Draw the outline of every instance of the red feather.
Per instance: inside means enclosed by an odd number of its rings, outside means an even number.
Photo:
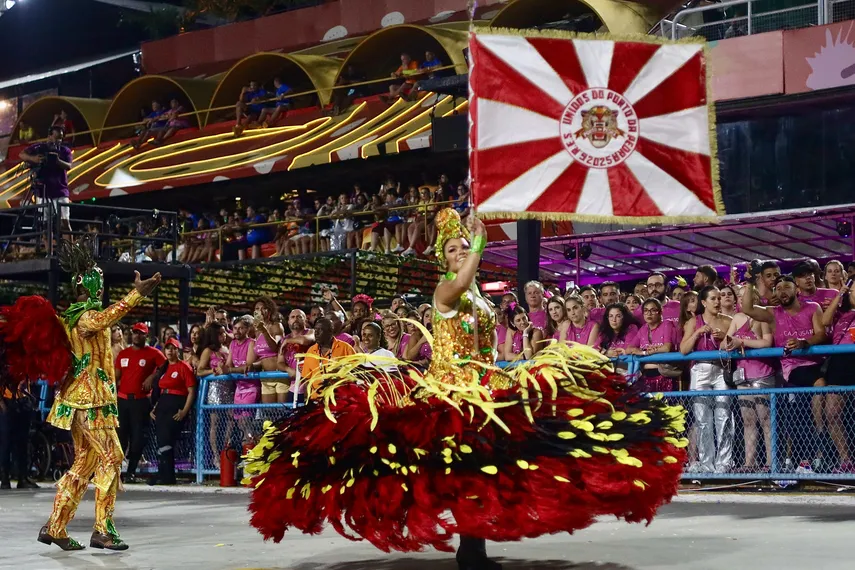
[[[428,547],[450,552],[452,535],[460,534],[497,541],[511,541],[586,528],[600,515],[615,515],[631,522],[649,522],[657,510],[675,495],[685,453],[664,440],[659,403],[629,392],[622,377],[592,374],[587,384],[611,403],[584,401],[564,390],[534,411],[534,426],[519,405],[496,410],[511,432],[505,433],[476,409],[472,419],[440,401],[418,400],[407,406],[378,403],[380,426],[370,431],[371,414],[364,387],[355,384],[339,387],[332,410],[337,422],[328,420],[321,405],[309,405],[281,423],[274,447],[281,456],[269,462],[269,470],[258,478],[250,507],[252,523],[264,537],[279,542],[289,528],[312,534],[320,533],[326,522],[348,539],[368,541],[381,550],[415,551]],[[609,417],[613,411],[651,410],[653,422],[646,425],[627,424],[621,428],[628,440],[619,442],[643,463],[640,468],[619,463],[609,454],[596,454],[583,460],[553,451],[562,442],[549,435],[566,424],[567,410],[582,407],[586,413]],[[441,458],[445,437],[472,449],[468,454],[458,454],[458,464],[446,475],[446,463],[426,458]],[[390,473],[388,461],[418,466],[417,472]],[[518,399],[520,395],[513,389],[492,394],[497,401]],[[495,475],[484,473],[482,460],[499,467]],[[591,440],[581,436],[572,443],[590,449]],[[523,469],[516,463],[517,458],[536,465],[536,469]],[[668,454],[674,458],[671,463],[662,461]],[[307,496],[300,492],[310,483]]]
[[[71,348],[67,333],[50,302],[39,296],[25,296],[18,299],[14,305],[0,307],[0,342],[4,344],[6,366],[10,377],[14,382],[44,380],[52,385],[60,383],[64,380],[71,366]]]

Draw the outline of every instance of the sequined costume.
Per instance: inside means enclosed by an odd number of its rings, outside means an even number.
[[[118,416],[114,368],[111,349],[111,328],[144,299],[135,289],[120,301],[103,310],[98,310],[95,306],[70,309],[62,315],[72,347],[72,369],[66,382],[57,393],[47,421],[56,427],[71,431],[74,444],[75,460],[68,472],[60,479],[52,513],[48,523],[48,531],[51,536],[62,538],[67,536],[66,526],[71,521],[91,479],[96,489],[96,515],[94,528],[97,532],[119,537],[112,520],[120,478],[121,466],[124,456],[117,436]]]
[[[52,515],[40,534],[40,542],[65,541],[63,549],[79,549],[81,545],[68,537],[66,526],[72,519],[91,479],[96,488],[95,533],[106,536],[109,546],[98,546],[116,549],[128,548],[121,541],[112,520],[120,478],[123,453],[116,432],[118,416],[114,370],[111,347],[111,328],[145,298],[134,289],[118,302],[102,310],[103,275],[91,256],[90,245],[63,242],[62,249],[68,256],[59,259],[77,259],[76,268],[62,266],[73,275],[72,285],[79,291],[85,291],[84,300],[74,303],[58,318],[49,302],[41,297],[21,297],[15,304],[0,311],[0,340],[5,345],[8,359],[10,353],[20,361],[7,363],[16,376],[31,379],[45,379],[57,390],[47,421],[57,428],[70,431],[74,446],[74,463],[58,483]]]
[[[587,346],[555,343],[524,363],[504,371],[495,366],[492,340],[495,324],[493,312],[475,287],[471,287],[448,313],[433,312],[434,337],[422,330],[434,350],[431,365],[425,373],[391,358],[379,364],[396,364],[400,375],[362,366],[373,357],[363,353],[328,363],[315,399],[276,426],[268,422],[264,436],[248,457],[253,490],[251,523],[266,538],[279,542],[289,528],[316,535],[328,524],[348,539],[367,540],[381,550],[415,551],[430,547],[449,552],[455,533],[477,540],[509,541],[584,528],[601,515],[615,515],[633,522],[651,520],[657,509],[675,494],[684,458],[684,409],[632,391],[606,358]],[[439,252],[448,236],[441,225],[436,248]],[[451,215],[445,209],[435,217],[440,225]]]

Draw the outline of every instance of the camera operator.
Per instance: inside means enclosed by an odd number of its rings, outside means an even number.
[[[63,144],[65,131],[61,125],[50,126],[50,131],[46,141],[31,145],[19,154],[19,158],[29,164],[35,174],[34,189],[35,203],[50,203],[61,219],[63,231],[70,232],[70,209],[61,205],[70,203],[67,177],[67,173],[72,167],[72,150]]]

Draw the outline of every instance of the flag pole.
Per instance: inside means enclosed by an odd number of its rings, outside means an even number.
[[[478,328],[479,324],[477,299],[480,295],[477,284],[478,272],[477,270],[475,277],[470,285],[470,293],[472,294],[473,310],[473,328],[474,338],[472,359],[476,361],[479,351],[479,333]],[[467,8],[469,20],[469,42],[475,33],[474,17],[477,6],[477,0],[467,0]],[[477,217],[477,206],[473,199],[472,189],[474,180],[472,174],[471,163],[468,168],[469,176],[469,185],[471,209],[470,215]],[[470,48],[469,53],[469,71],[471,74],[472,60],[471,62],[472,53]],[[470,105],[472,93],[469,89]],[[470,130],[472,126],[468,124]],[[470,235],[470,240],[474,237]],[[479,263],[479,272],[480,270],[480,261]],[[471,149],[469,151],[471,157]]]

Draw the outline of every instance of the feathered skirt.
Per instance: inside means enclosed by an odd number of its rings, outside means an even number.
[[[632,390],[606,359],[587,347],[554,345],[523,364],[507,371],[486,367],[469,386],[448,386],[433,375],[402,368],[395,374],[361,367],[371,356],[357,355],[329,364],[320,396],[278,424],[267,424],[264,437],[246,459],[252,484],[251,523],[266,538],[279,542],[289,528],[316,535],[328,524],[350,540],[365,539],[381,550],[415,551],[430,547],[449,552],[455,533],[500,542],[586,528],[600,515],[614,515],[630,522],[650,521],[658,509],[675,495],[684,459],[684,409]],[[488,385],[504,385],[503,389],[486,389]]]

